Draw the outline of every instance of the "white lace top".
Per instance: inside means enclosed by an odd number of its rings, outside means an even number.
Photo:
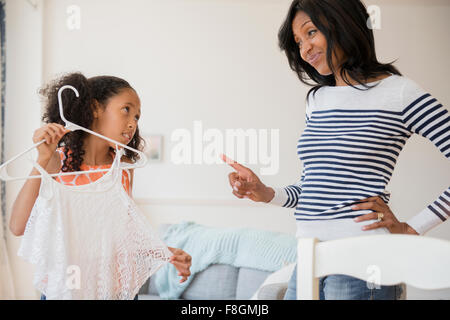
[[[47,299],[133,299],[147,279],[166,263],[172,254],[152,229],[148,221],[133,201],[127,194],[122,185],[122,170],[119,166],[123,148],[115,158],[110,170],[95,182],[79,186],[69,186],[58,183],[37,163],[33,163],[42,175],[40,190],[27,224],[18,255],[35,265],[34,286],[45,295]]]

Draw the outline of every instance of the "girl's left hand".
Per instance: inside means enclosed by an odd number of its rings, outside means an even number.
[[[380,221],[373,223],[362,228],[363,231],[371,230],[384,227],[388,229],[390,233],[409,234],[419,234],[407,224],[399,221],[397,219],[386,203],[379,197],[376,197],[372,197],[362,200],[363,203],[356,204],[351,207],[354,210],[360,210],[369,209],[375,212],[373,212],[356,218],[353,221],[358,222],[370,220],[378,220],[378,214],[381,213],[383,217]]]
[[[190,272],[191,262],[191,256],[182,250],[177,248],[168,247],[168,248],[173,254],[170,258],[169,262],[173,264],[178,271],[178,275],[183,277],[182,278],[179,283],[181,283],[185,282],[191,274]]]

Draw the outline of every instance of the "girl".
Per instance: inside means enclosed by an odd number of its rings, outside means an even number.
[[[59,112],[58,97],[58,89],[65,85],[73,85],[80,93],[79,99],[69,90],[63,92],[63,98],[65,102],[64,116],[72,122],[136,149],[140,148],[142,140],[139,134],[138,123],[141,113],[140,100],[135,90],[125,80],[110,76],[100,76],[87,79],[80,73],[73,73],[64,76],[45,87],[39,92],[47,99],[43,119],[47,124],[35,131],[33,138],[34,144],[45,139],[45,142],[38,147],[38,156],[37,163],[49,173],[80,171],[111,167],[115,154],[114,144],[80,130],[70,132],[63,127]],[[30,214],[39,192],[41,179],[30,179],[25,182],[14,203],[10,221],[10,229],[14,235],[19,236],[23,235]],[[182,278],[179,282],[184,282],[190,274],[191,257],[181,249],[169,248],[173,255],[169,260],[176,268]],[[92,182],[100,178],[105,172],[63,176],[55,178],[61,184],[82,185]],[[133,183],[133,170],[123,170],[122,183],[125,190],[131,198]],[[125,154],[120,161],[132,163],[138,159],[138,154],[125,148]],[[41,175],[35,167],[30,175]],[[40,299],[46,299],[44,295]]]
[[[284,188],[269,188],[249,169],[222,156],[236,171],[228,176],[235,195],[239,198],[245,197],[254,201],[270,203],[295,209],[297,236],[327,240],[371,234],[389,233],[422,234],[449,218],[450,210],[450,189],[444,191],[438,199],[406,223],[398,221],[387,205],[390,195],[385,188],[391,177],[397,159],[408,138],[414,133],[418,133],[432,141],[446,157],[450,158],[450,116],[447,110],[414,82],[402,76],[393,65],[379,63],[376,57],[372,30],[366,26],[369,16],[363,4],[358,0],[294,0],[278,35],[280,48],[286,53],[290,67],[306,85],[312,79],[314,86],[307,95],[306,112],[306,127],[298,143],[298,154],[304,165],[303,173],[298,183]],[[331,275],[320,279],[320,299],[398,299],[401,293],[401,286],[383,286],[379,289],[371,289],[364,281],[344,275]],[[284,299],[296,299],[296,276],[294,270]]]

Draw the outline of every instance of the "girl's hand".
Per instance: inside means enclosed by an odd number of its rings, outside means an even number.
[[[190,272],[191,262],[191,256],[182,250],[180,249],[168,247],[168,248],[173,254],[170,258],[169,262],[173,264],[178,271],[178,275],[183,277],[182,278],[179,283],[182,283],[186,281],[191,274]]]
[[[237,171],[229,174],[229,182],[233,190],[233,194],[240,199],[244,198],[248,198],[256,202],[264,202],[268,203],[272,200],[275,194],[273,189],[264,185],[260,180],[253,172],[253,171],[222,154],[221,156],[222,160],[228,164]]]
[[[62,125],[55,123],[50,123],[38,129],[34,133],[33,138],[33,142],[38,143],[44,139],[47,141],[37,147],[39,153],[38,158],[40,160],[50,160],[56,149],[58,143],[65,134],[71,130],[65,129]]]
[[[370,220],[378,220],[378,215],[380,212],[383,216],[380,221],[371,224],[364,227],[363,228],[364,231],[385,227],[392,233],[403,234],[411,234],[418,235],[418,233],[407,224],[399,222],[393,213],[385,202],[379,197],[372,197],[362,200],[363,203],[356,204],[351,207],[354,210],[358,210],[369,209],[375,211],[356,218],[353,221],[358,222]]]

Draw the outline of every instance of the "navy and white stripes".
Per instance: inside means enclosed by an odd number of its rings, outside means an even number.
[[[450,113],[434,98],[430,94],[426,93],[415,100],[402,112],[403,120],[407,129],[422,136],[431,140],[448,159],[450,159]],[[427,208],[442,221],[446,221],[450,215],[450,187],[432,203]]]
[[[450,158],[450,114],[437,100],[427,93],[423,95],[410,104],[402,113],[403,121],[407,129],[412,132],[419,134],[433,142],[447,158]]]
[[[342,90],[332,87],[329,91],[322,87],[315,95],[327,95],[327,99],[314,99],[315,103],[308,105],[306,120],[306,127],[297,145],[298,154],[303,163],[303,173],[299,183],[284,188],[288,197],[283,206],[295,209],[295,216],[298,221],[320,221],[342,219],[349,219],[362,214],[350,209],[352,205],[363,199],[373,196],[380,196],[385,202],[389,201],[390,194],[385,188],[390,180],[399,155],[409,137],[415,132],[432,141],[446,157],[450,159],[450,113],[429,94],[421,90],[411,80],[398,76],[392,76],[378,87],[369,90],[370,94],[365,95],[350,87]],[[450,217],[450,187],[438,199],[428,206],[429,211],[443,221]],[[353,98],[361,103],[360,107],[355,107],[356,100],[351,102]],[[324,101],[332,106],[318,105]],[[373,101],[378,92],[380,99]],[[350,102],[347,108],[346,95]],[[384,107],[383,102],[387,103],[390,107]]]

